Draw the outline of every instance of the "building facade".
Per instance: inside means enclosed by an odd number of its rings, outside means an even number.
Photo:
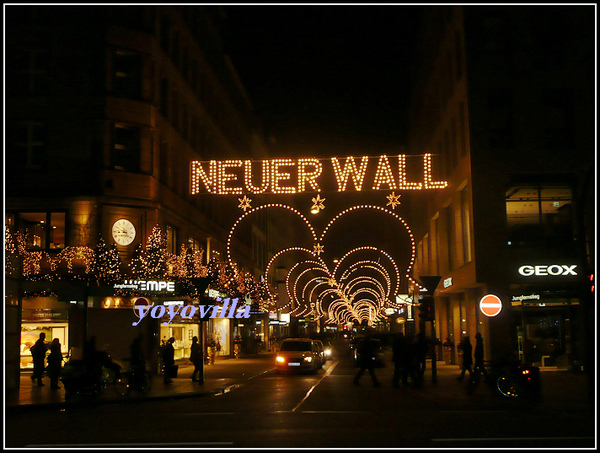
[[[226,261],[226,235],[239,214],[238,206],[218,197],[190,196],[190,161],[229,158],[261,158],[268,153],[250,102],[221,41],[218,27],[225,18],[220,7],[122,6],[10,6],[6,8],[6,175],[5,229],[24,234],[27,252],[39,254],[42,267],[66,251],[97,247],[100,238],[116,248],[125,280],[138,251],[147,247],[155,227],[164,235],[167,254],[198,253],[206,266],[212,259]],[[159,319],[148,319],[133,329],[132,324],[137,320],[131,306],[134,295],[142,296],[157,304],[198,302],[169,291],[120,293],[114,287],[55,279],[36,282],[23,278],[23,263],[7,275],[6,296],[7,387],[18,386],[18,371],[32,366],[27,346],[43,330],[49,339],[60,338],[64,352],[81,350],[85,337],[96,336],[97,344],[118,359],[129,356],[129,345],[139,332],[144,333],[146,353],[156,366],[157,349],[162,339],[175,336],[178,357],[188,357],[191,340],[204,326],[204,336],[220,338],[224,353],[232,353],[231,337],[242,329],[228,319],[202,324],[195,318],[159,326]],[[277,221],[264,212],[249,236],[233,242],[237,265],[259,279],[277,239]],[[268,320],[265,316],[259,333],[253,325],[252,335],[268,336]],[[168,280],[167,276],[156,275],[155,280]]]
[[[414,69],[408,147],[410,153],[432,152],[444,161],[443,174],[438,177],[449,181],[448,188],[423,201],[414,229],[418,244],[415,276],[441,276],[435,295],[435,337],[442,343],[451,342],[458,361],[457,345],[463,337],[481,333],[484,339],[486,361],[509,357],[537,365],[581,370],[592,365],[593,345],[594,294],[590,290],[589,277],[595,270],[595,242],[594,41],[594,7],[498,7],[450,6],[426,8]],[[484,313],[479,304],[488,293],[498,297],[502,306],[500,313]]]

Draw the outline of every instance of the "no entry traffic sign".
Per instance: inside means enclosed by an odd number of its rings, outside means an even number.
[[[495,316],[499,314],[502,308],[502,303],[500,299],[496,296],[492,294],[488,294],[481,299],[479,304],[481,312],[485,315],[489,317]]]

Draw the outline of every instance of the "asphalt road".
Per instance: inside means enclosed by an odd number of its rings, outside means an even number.
[[[376,371],[383,386],[374,388],[367,372],[362,378],[359,387],[352,383],[356,371],[346,350],[339,348],[334,359],[315,375],[278,375],[272,370],[253,376],[220,395],[156,401],[140,401],[69,408],[58,410],[38,409],[9,415],[5,421],[5,447],[52,448],[301,448],[564,448],[596,446],[595,414],[582,393],[570,388],[572,383],[568,374],[541,379],[546,383],[544,397],[539,404],[525,404],[510,402],[500,398],[485,387],[478,388],[473,395],[467,395],[463,384],[456,380],[456,367],[438,367],[438,383],[432,384],[428,370],[424,386],[418,389],[409,387],[393,388],[391,384],[392,364]],[[571,390],[579,397],[568,396]]]

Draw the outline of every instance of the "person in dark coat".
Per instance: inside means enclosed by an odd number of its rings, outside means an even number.
[[[190,359],[194,366],[194,370],[192,374],[192,381],[197,382],[203,383],[202,368],[203,360],[202,349],[198,341],[198,337],[194,336],[192,340]]]
[[[42,332],[36,342],[30,349],[32,355],[34,368],[33,373],[31,377],[32,382],[37,381],[37,386],[43,386],[42,378],[44,373],[45,366],[45,362],[47,347],[45,343],[46,334]]]
[[[484,348],[483,341],[481,333],[478,332],[476,335],[476,343],[474,351],[474,376],[477,380],[482,374],[488,380],[489,376],[484,366]]]
[[[412,361],[413,363],[412,351],[408,339],[400,332],[396,337],[392,346],[394,367],[393,382],[393,387],[398,387],[401,379],[403,385],[407,385],[409,375],[412,375]]]
[[[356,375],[353,381],[355,385],[359,385],[359,380],[365,370],[368,370],[374,386],[378,387],[382,385],[379,383],[374,372],[374,358],[377,352],[375,344],[368,334],[362,342],[358,344],[359,362],[360,369]]]
[[[54,338],[50,346],[50,353],[47,359],[48,367],[48,372],[50,379],[51,389],[60,389],[58,382],[62,369],[62,363],[63,359],[61,350],[61,346],[60,342],[58,338]]]
[[[140,333],[133,341],[130,346],[131,360],[131,365],[133,373],[133,376],[141,381],[145,375],[146,369],[146,362],[143,354],[142,343],[143,339],[143,335]]]
[[[463,379],[466,371],[469,371],[469,375],[472,380],[473,375],[472,368],[473,361],[472,354],[472,347],[469,336],[465,336],[458,347],[462,350],[463,355],[463,359],[461,373],[457,379],[459,380]]]
[[[163,347],[162,356],[164,368],[164,383],[167,384],[173,382],[170,376],[175,362],[174,359],[174,349],[173,344],[175,340],[172,336]]]
[[[414,357],[414,367],[413,374],[416,380],[415,383],[418,387],[422,383],[424,379],[424,375],[426,368],[426,359],[428,348],[427,341],[423,333],[419,333],[417,339],[413,345]]]

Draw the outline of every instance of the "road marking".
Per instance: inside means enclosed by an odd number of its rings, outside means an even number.
[[[146,448],[155,447],[168,447],[199,446],[229,446],[233,445],[233,442],[183,442],[179,443],[101,443],[79,444],[32,444],[25,446],[28,448],[50,447],[59,448],[64,448],[71,447],[75,448],[98,447],[142,447]]]
[[[468,442],[489,441],[493,442],[498,441],[529,441],[552,440],[585,440],[594,439],[594,437],[523,437],[505,438],[499,437],[497,438],[449,438],[431,439],[432,442]]]
[[[312,392],[321,381],[330,374],[335,368],[338,365],[339,361],[337,361],[331,365],[326,371],[325,373],[319,380],[316,384],[311,387],[304,397],[292,410],[292,412],[295,412],[305,400],[309,397]]]

